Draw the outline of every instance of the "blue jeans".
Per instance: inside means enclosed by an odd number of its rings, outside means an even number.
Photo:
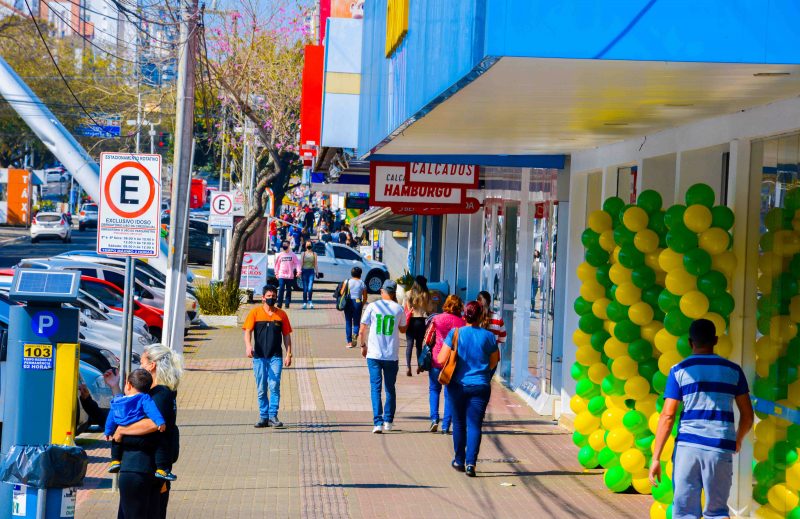
[[[352,343],[354,332],[357,338],[363,307],[363,303],[360,301],[356,301],[352,299],[348,299],[344,309],[346,341],[348,343]]]
[[[301,273],[301,277],[303,290],[303,304],[312,302],[313,285],[315,277],[315,273],[314,269],[302,269]]]
[[[481,429],[491,391],[490,385],[469,385],[465,386],[452,381],[448,388],[453,425],[454,462],[460,465],[475,465],[477,460],[480,447],[482,433]]]
[[[260,418],[263,420],[270,418],[276,418],[279,410],[280,394],[280,384],[283,365],[283,360],[281,356],[274,356],[267,358],[253,358],[253,368],[255,377],[259,407]]]
[[[278,285],[277,306],[285,304],[288,308],[291,302],[292,291],[294,284],[294,279],[288,279],[278,278]]]
[[[674,489],[673,506],[673,518],[678,519],[687,519],[701,517],[714,519],[729,517],[727,502],[730,494],[732,479],[732,452],[718,452],[695,447],[690,444],[677,443],[673,452],[673,485]],[[700,499],[702,490],[705,490],[705,510],[701,510],[702,504]]]
[[[429,394],[430,416],[431,421],[439,421],[440,417],[439,412],[439,407],[440,395],[443,385],[439,383],[438,378],[441,372],[441,368],[432,367],[429,373]],[[441,429],[446,430],[450,428],[452,420],[450,406],[448,399],[448,386],[444,385],[444,415]]]
[[[399,367],[399,361],[371,359],[367,358],[367,364],[369,371],[371,390],[371,396],[373,411],[373,419],[374,425],[379,426],[385,422],[392,423],[393,421],[396,408],[396,396],[395,385]],[[383,382],[386,393],[386,399],[385,406],[382,405],[381,388]]]

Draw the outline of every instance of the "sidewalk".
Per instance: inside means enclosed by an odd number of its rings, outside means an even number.
[[[26,227],[14,227],[2,225],[0,228],[0,246],[22,240],[30,236],[30,230]]]
[[[473,518],[495,517],[634,518],[648,517],[650,496],[610,494],[604,487],[599,470],[584,471],[575,459],[577,451],[567,432],[532,411],[513,394],[495,384],[488,410],[476,479],[470,479],[450,468],[452,437],[428,433],[427,375],[406,377],[402,368],[398,383],[398,412],[393,433],[373,435],[367,370],[358,350],[344,349],[343,316],[329,305],[313,310],[290,309],[294,329],[295,363],[283,373],[280,418],[289,426],[282,430],[252,428],[258,417],[250,360],[245,358],[239,329],[192,331],[186,345],[187,372],[179,392],[179,422],[181,429],[181,458],[174,470],[180,479],[173,485],[168,516],[200,518],[260,517],[345,518],[448,517]],[[78,497],[78,518],[109,518],[116,514],[117,496],[111,492],[107,469],[108,444],[98,440],[90,445],[90,467],[85,488]]]

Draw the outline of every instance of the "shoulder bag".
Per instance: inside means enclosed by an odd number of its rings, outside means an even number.
[[[446,360],[443,365],[438,379],[439,383],[445,385],[449,384],[456,367],[457,355],[457,346],[459,329],[456,327],[453,337],[452,346]]]
[[[436,332],[433,323],[430,323],[426,330],[423,341],[423,347],[421,352],[419,361],[420,371],[430,371],[433,365],[432,352],[436,342]]]
[[[337,310],[344,311],[348,300],[350,295],[349,288],[349,280],[345,280],[338,292],[337,305]]]

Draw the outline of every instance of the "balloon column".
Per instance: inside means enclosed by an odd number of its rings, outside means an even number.
[[[800,382],[797,377],[800,364],[800,339],[797,335],[800,318],[800,300],[798,282],[800,278],[800,219],[794,216],[800,208],[800,190],[792,190],[786,194],[783,208],[772,208],[763,219],[767,230],[760,238],[761,255],[759,261],[757,327],[761,336],[755,344],[757,377],[752,389],[754,396],[796,409],[800,406]],[[800,426],[784,418],[758,413],[760,420],[755,429],[754,458],[754,500],[763,506],[756,512],[759,517],[781,517],[800,518],[800,463],[797,463],[800,444]]]
[[[729,231],[735,221],[732,211],[724,206],[714,206],[715,194],[709,186],[697,183],[686,192],[686,205],[675,205],[664,211],[660,194],[651,190],[642,191],[635,205],[627,205],[618,197],[606,199],[602,209],[591,213],[581,238],[585,249],[585,262],[578,267],[577,274],[582,283],[574,308],[579,316],[579,329],[574,332],[577,362],[572,366],[572,375],[576,382],[576,394],[569,403],[576,414],[573,440],[580,449],[577,459],[586,468],[604,467],[604,483],[612,492],[622,492],[632,486],[638,493],[653,493],[655,501],[651,509],[652,519],[669,517],[672,497],[671,458],[677,426],[662,455],[667,474],[660,486],[651,488],[647,473],[667,375],[673,366],[691,353],[687,332],[693,319],[706,318],[715,323],[720,339],[716,351],[727,357],[733,348],[726,332],[728,317],[735,305],[728,288],[736,261],[730,249],[732,239]]]

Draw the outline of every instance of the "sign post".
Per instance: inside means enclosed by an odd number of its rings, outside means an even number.
[[[233,227],[234,211],[234,193],[219,191],[211,194],[210,211],[208,222],[209,232],[215,231],[213,235],[213,239],[214,243],[212,261],[212,279],[218,281],[223,279],[224,265],[227,254],[227,233],[231,231]]]
[[[133,292],[135,280],[134,257],[157,257],[159,253],[160,226],[161,174],[161,156],[149,154],[102,153],[100,163],[100,182],[101,188],[98,219],[97,253],[126,257],[123,315],[123,342],[120,379],[123,386],[129,372],[132,346],[133,302]]]

